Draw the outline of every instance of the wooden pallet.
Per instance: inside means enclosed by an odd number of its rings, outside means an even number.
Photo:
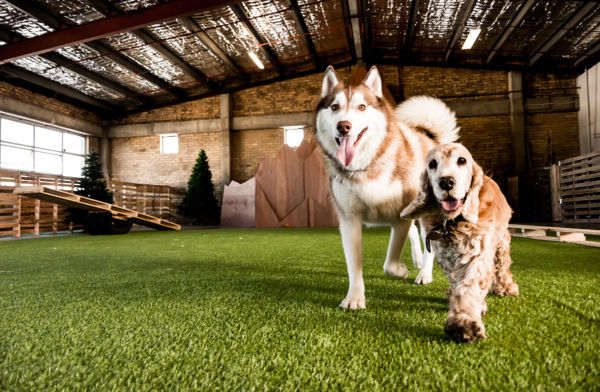
[[[139,224],[160,230],[180,230],[180,225],[154,216],[149,215],[108,203],[92,199],[69,192],[50,188],[43,186],[24,186],[22,187],[16,187],[13,192],[20,195],[66,206],[78,208],[90,211],[101,212],[110,212],[115,219],[128,220],[134,223]]]
[[[600,242],[586,240],[586,234],[591,235],[600,236],[600,230],[596,230],[572,228],[545,226],[511,224],[508,226],[512,236],[518,237],[535,239],[547,241],[565,242],[595,247],[600,247]],[[549,236],[547,232],[554,232],[556,236]]]

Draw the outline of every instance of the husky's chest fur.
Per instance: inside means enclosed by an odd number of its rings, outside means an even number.
[[[391,223],[399,220],[399,214],[418,193],[418,176],[411,174],[423,170],[423,155],[432,143],[405,125],[388,124],[386,134],[370,164],[362,170],[348,170],[341,165],[339,161],[329,154],[325,154],[330,177],[332,194],[339,214],[358,216],[364,221],[375,223]]]

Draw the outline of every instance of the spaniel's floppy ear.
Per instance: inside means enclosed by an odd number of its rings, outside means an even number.
[[[416,219],[425,215],[435,212],[436,208],[434,202],[434,198],[432,195],[432,188],[428,176],[427,170],[424,170],[421,176],[420,183],[420,188],[418,196],[400,214],[401,218],[408,219]]]
[[[483,186],[484,174],[481,168],[478,164],[473,161],[472,172],[472,180],[470,188],[467,194],[466,200],[464,202],[463,210],[462,214],[465,220],[471,223],[477,223],[478,219],[479,209],[479,192],[482,186]]]

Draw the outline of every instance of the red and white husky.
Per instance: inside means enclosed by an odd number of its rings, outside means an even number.
[[[349,289],[347,295],[340,304],[341,308],[364,309],[366,304],[362,271],[362,223],[391,224],[391,237],[384,266],[384,272],[397,278],[407,278],[408,268],[399,260],[409,230],[413,251],[412,256],[415,267],[420,270],[415,282],[424,284],[432,282],[433,253],[421,252],[418,232],[410,220],[400,219],[400,213],[418,195],[420,175],[424,170],[425,158],[429,150],[437,144],[454,142],[459,135],[454,113],[440,100],[429,97],[414,97],[396,107],[395,113],[383,96],[381,79],[377,67],[372,67],[360,85],[346,87],[339,81],[333,68],[329,66],[324,75],[321,97],[316,114],[316,135],[328,168],[332,194],[337,211],[349,278]]]

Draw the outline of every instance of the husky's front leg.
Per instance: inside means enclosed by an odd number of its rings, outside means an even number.
[[[365,292],[362,269],[362,221],[356,217],[345,217],[338,213],[339,219],[339,225],[349,278],[349,289],[346,298],[341,302],[340,307],[348,309],[366,309],[366,305]]]
[[[408,269],[400,260],[401,255],[408,232],[412,225],[411,221],[404,220],[393,224],[392,224],[390,241],[386,258],[383,268],[385,273],[391,276],[403,279],[408,276]]]
[[[426,245],[426,239],[427,235],[424,224],[421,221],[420,226],[420,231],[424,249],[422,256],[421,268],[415,280],[415,284],[428,284],[433,281],[432,272],[433,268],[434,254],[432,251],[428,251]]]

